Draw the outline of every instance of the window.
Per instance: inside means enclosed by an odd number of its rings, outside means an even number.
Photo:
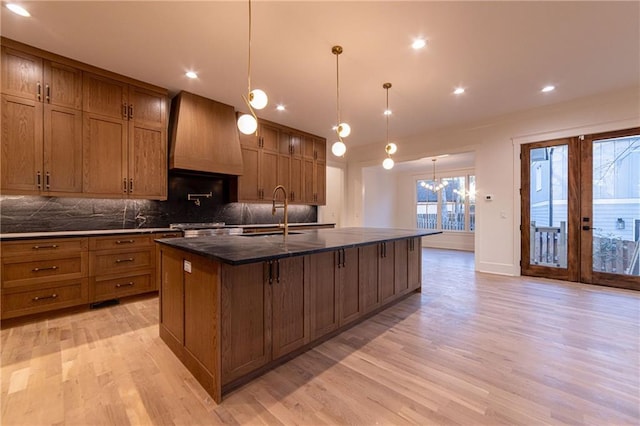
[[[416,184],[416,223],[418,228],[451,231],[475,231],[475,176],[471,175],[449,177],[439,180],[418,180]],[[437,185],[441,181],[445,186],[439,191],[434,191],[427,188]]]

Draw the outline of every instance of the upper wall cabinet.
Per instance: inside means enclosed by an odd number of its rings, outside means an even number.
[[[233,175],[239,175],[243,173],[243,161],[236,124],[236,117],[234,107],[186,92],[181,92],[172,100],[171,129],[170,168]]]
[[[161,94],[133,85],[90,73],[84,73],[83,85],[84,95],[84,151],[83,184],[84,192],[94,196],[166,199],[166,98]]]
[[[3,46],[2,51],[2,190],[6,193],[45,195],[62,195],[82,192],[82,72],[76,68]]]
[[[167,101],[166,90],[142,83],[28,46],[2,38],[1,118],[1,132],[2,164],[0,188],[5,194],[32,195],[166,199],[166,123]]]
[[[260,120],[257,134],[241,135],[240,139],[245,168],[245,172],[238,180],[238,201],[249,202],[271,201],[272,190],[278,185],[282,185],[287,189],[290,203],[295,204],[325,205],[326,157],[325,153],[326,141],[321,138],[265,120]],[[282,201],[280,192],[277,201]]]

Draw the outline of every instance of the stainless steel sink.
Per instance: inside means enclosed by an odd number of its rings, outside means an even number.
[[[187,229],[183,230],[185,238],[196,237],[208,236],[221,235],[238,235],[242,234],[243,230],[242,228],[209,228],[207,229]]]
[[[268,236],[273,235],[283,235],[284,231],[277,231],[275,232],[266,232],[262,233],[258,232],[254,233],[248,233],[239,235],[239,236],[246,237]],[[301,234],[301,232],[293,232],[289,231],[288,234],[289,235]]]

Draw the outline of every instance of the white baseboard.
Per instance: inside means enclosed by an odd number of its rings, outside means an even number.
[[[481,272],[509,276],[519,276],[520,272],[519,268],[512,264],[508,264],[488,262],[476,262],[476,271]]]

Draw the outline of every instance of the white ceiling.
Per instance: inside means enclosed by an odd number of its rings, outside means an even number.
[[[382,83],[392,82],[388,100],[394,113],[390,119],[390,139],[400,139],[445,127],[640,84],[640,2],[433,2],[253,1],[252,86],[267,91],[271,104],[258,116],[326,137],[330,144],[334,139],[331,129],[336,117],[336,63],[330,47],[338,43],[345,49],[340,58],[340,74],[342,119],[352,125],[352,135],[344,140],[351,146],[385,142],[385,94]],[[31,19],[17,16],[2,8],[0,29],[3,36],[169,89],[172,95],[183,89],[244,109],[242,97],[247,87],[248,6],[246,1],[145,1],[141,2],[87,1],[22,1],[32,14]],[[428,38],[428,47],[416,52],[409,47],[416,35]],[[201,75],[198,81],[188,80],[183,73],[191,68]],[[539,91],[543,85],[554,84],[557,91],[544,94]],[[468,89],[461,97],[451,93],[458,84]],[[275,111],[276,103],[286,104],[286,112]]]

